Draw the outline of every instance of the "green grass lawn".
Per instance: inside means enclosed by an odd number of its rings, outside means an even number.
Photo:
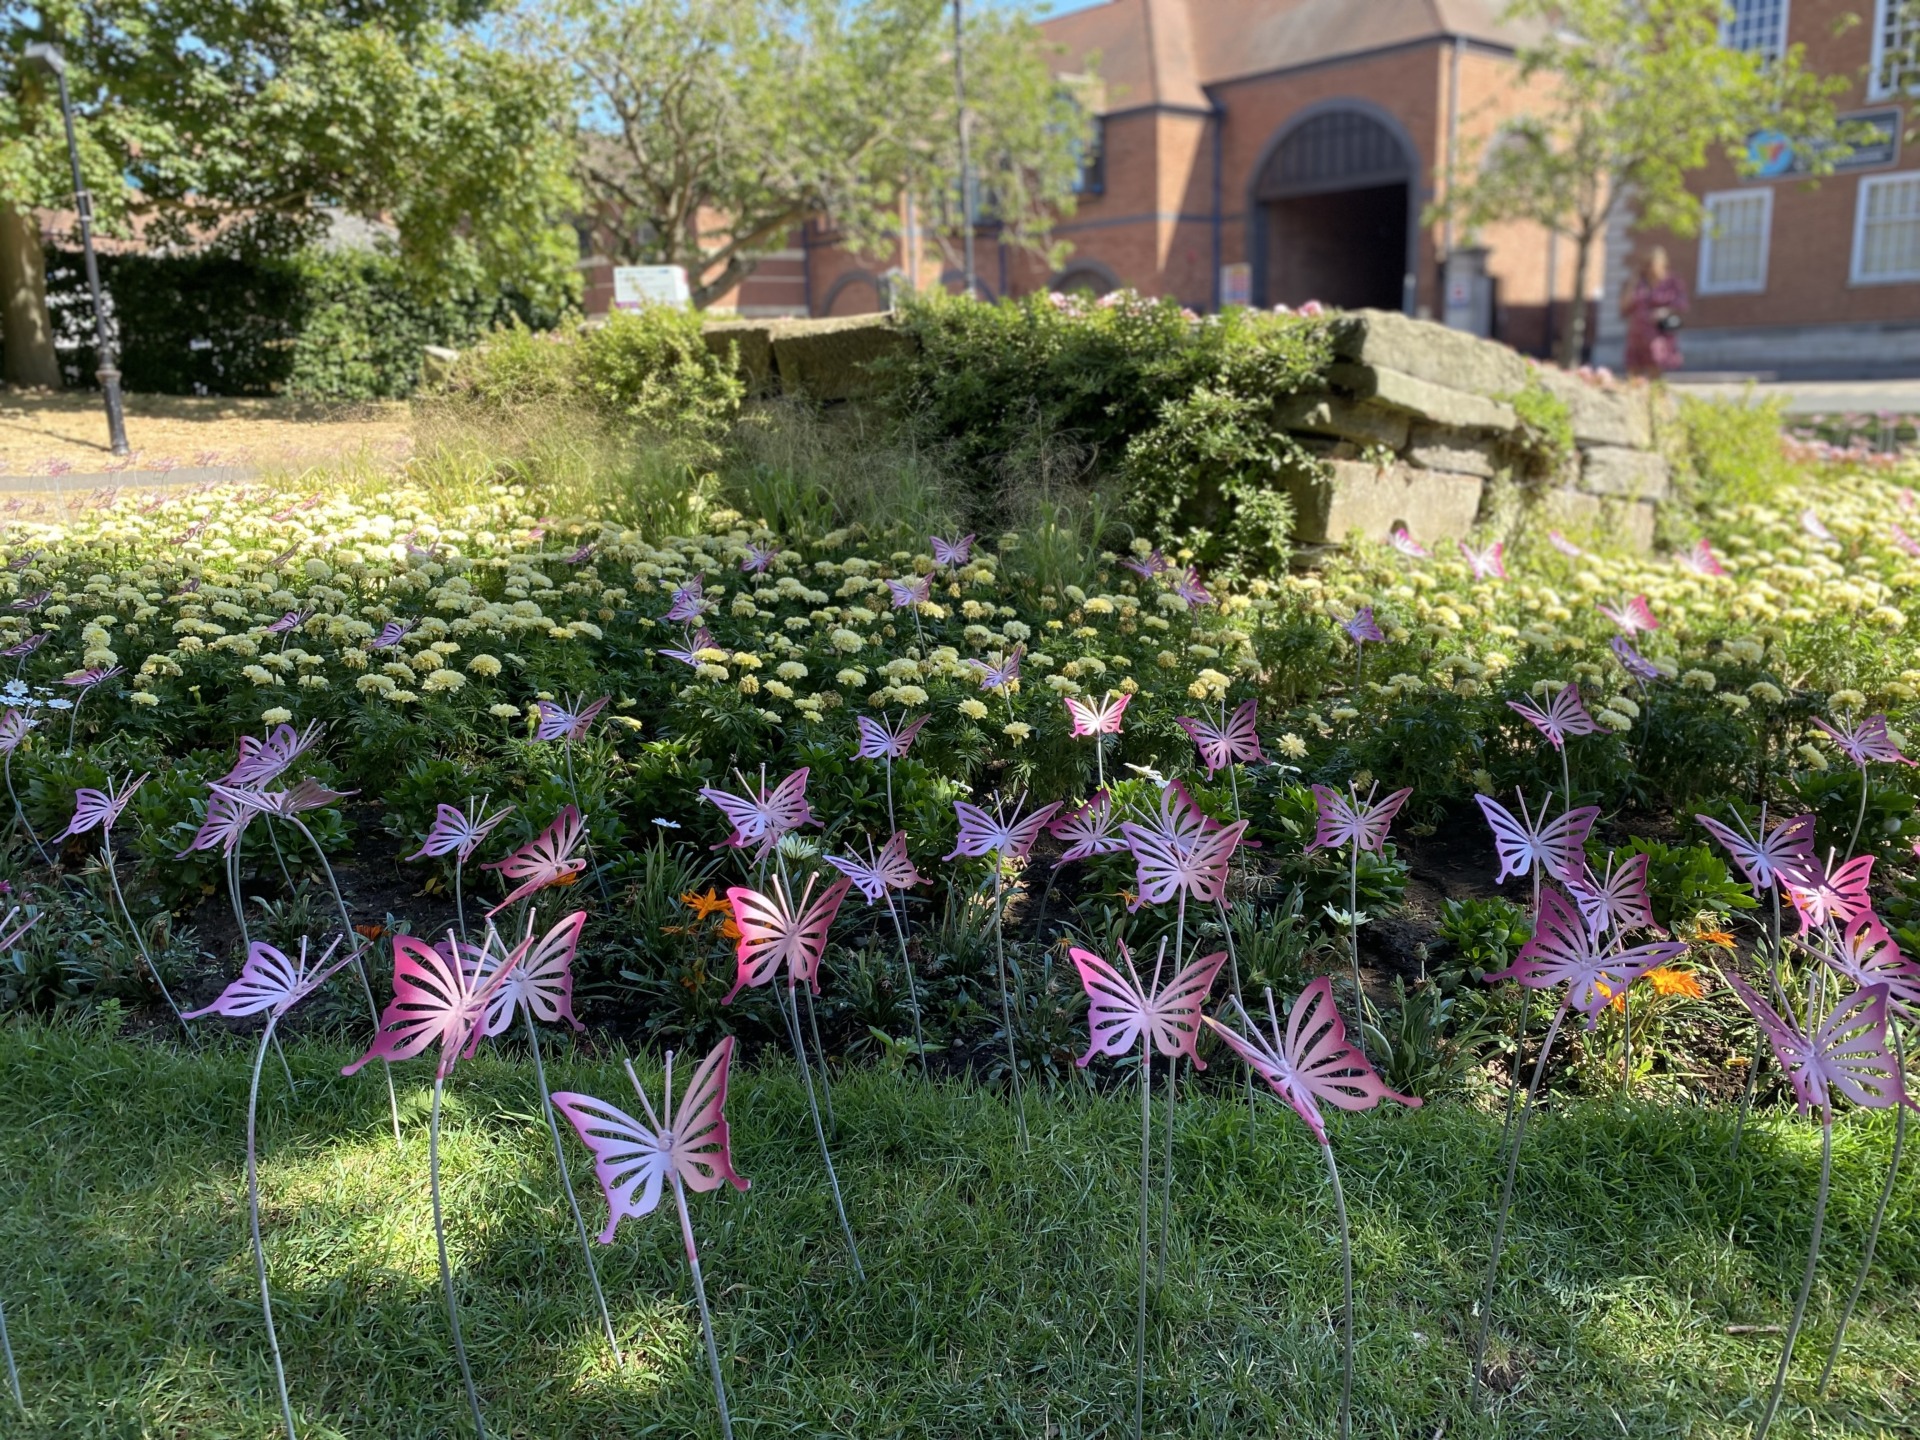
[[[737,1166],[753,1189],[692,1198],[739,1435],[1122,1437],[1130,1430],[1138,1118],[1130,1093],[1030,1098],[1032,1149],[1022,1155],[1003,1099],[868,1069],[839,1080],[837,1156],[870,1279],[857,1285],[838,1234],[795,1072],[776,1066],[738,1071],[729,1104]],[[1726,1327],[1783,1323],[1797,1282],[1819,1161],[1816,1132],[1779,1112],[1758,1119],[1729,1163],[1730,1115],[1581,1101],[1541,1116],[1523,1162],[1493,1352],[1512,1381],[1485,1416],[1465,1403],[1470,1318],[1489,1244],[1500,1119],[1454,1103],[1340,1120],[1332,1132],[1354,1216],[1358,1313],[1357,1436],[1745,1436],[1758,1416],[1780,1341]],[[201,1054],[17,1023],[0,1030],[0,1284],[32,1420],[5,1414],[0,1436],[261,1438],[280,1424],[246,1235],[243,1126],[250,1051],[236,1040]],[[488,1053],[456,1072],[445,1151],[446,1188],[473,1365],[494,1433],[542,1439],[717,1435],[691,1292],[670,1208],[624,1227],[601,1266],[630,1365],[611,1364],[559,1188],[529,1066]],[[269,1061],[262,1101],[263,1198],[277,1316],[303,1436],[418,1437],[470,1434],[442,1308],[426,1192],[426,1064],[398,1071],[408,1122],[405,1154],[394,1154],[378,1070],[342,1079],[343,1048],[288,1045],[299,1088],[292,1098]],[[1323,1166],[1303,1125],[1269,1103],[1253,1129],[1238,1091],[1200,1095],[1180,1106],[1174,1256],[1150,1315],[1149,1434],[1307,1437],[1333,1434],[1339,1389],[1338,1252]],[[1891,1123],[1853,1115],[1839,1128],[1828,1252],[1777,1435],[1920,1435],[1920,1186],[1904,1183],[1831,1396],[1811,1393],[1883,1171]],[[630,1097],[615,1056],[550,1060],[554,1085]],[[582,1197],[595,1229],[606,1213],[596,1190]]]

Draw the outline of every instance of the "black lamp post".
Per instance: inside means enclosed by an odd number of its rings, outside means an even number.
[[[57,82],[74,185],[75,202],[96,327],[97,376],[103,392],[109,426],[111,450],[116,457],[129,454],[125,425],[116,350],[107,323],[92,236],[91,196],[84,184],[66,76],[66,61],[58,48],[42,41],[27,45],[25,58],[41,62],[54,74]]]

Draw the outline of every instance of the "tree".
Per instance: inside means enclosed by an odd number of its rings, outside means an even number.
[[[874,247],[899,230],[901,197],[910,194],[946,240],[959,231],[960,189],[949,0],[870,0],[859,6],[812,0],[531,0],[516,31],[523,52],[569,68],[576,80],[582,143],[579,178],[616,260],[685,265],[696,305],[705,306],[741,281],[803,221],[830,220],[854,250]],[[1032,252],[1049,253],[1048,226],[1057,215],[1069,212],[1091,121],[1047,66],[1038,32],[1020,15],[976,7],[966,38],[970,132],[978,192],[1002,239]]]
[[[1620,205],[1632,203],[1637,226],[1696,234],[1704,212],[1686,183],[1717,148],[1746,169],[1749,136],[1763,127],[1792,135],[1812,174],[1830,170],[1842,135],[1832,104],[1850,82],[1809,72],[1798,44],[1774,59],[1721,44],[1724,0],[1515,0],[1507,17],[1537,23],[1543,35],[1518,53],[1522,81],[1551,79],[1541,109],[1510,123],[1489,140],[1478,166],[1435,207],[1471,227],[1502,220],[1530,220],[1567,237],[1574,245],[1576,285],[1584,285],[1593,251]],[[1585,339],[1585,306],[1576,304],[1563,344],[1563,362],[1576,363]]]
[[[43,384],[53,365],[34,207],[69,207],[71,188],[58,109],[49,80],[20,58],[26,42],[50,39],[67,55],[86,173],[98,216],[109,232],[137,226],[150,241],[282,253],[316,241],[339,212],[392,223],[399,252],[424,291],[441,292],[505,280],[543,300],[571,285],[576,243],[565,221],[575,200],[565,82],[529,59],[482,43],[489,0],[0,0],[0,261],[8,379]]]

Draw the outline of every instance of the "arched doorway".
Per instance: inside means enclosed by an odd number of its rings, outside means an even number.
[[[1418,156],[1406,132],[1388,113],[1364,100],[1338,100],[1315,106],[1295,117],[1276,136],[1255,175],[1250,199],[1256,296],[1261,303],[1298,305],[1310,299],[1345,308],[1412,310],[1418,216]]]
[[[878,279],[867,271],[853,271],[841,276],[829,290],[821,312],[827,316],[850,316],[875,313],[881,309],[882,292]]]

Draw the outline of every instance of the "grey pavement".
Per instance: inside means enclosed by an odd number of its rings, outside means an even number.
[[[1777,396],[1785,397],[1785,413],[1795,416],[1856,414],[1869,416],[1877,414],[1920,415],[1920,378],[1844,380],[1779,380],[1701,372],[1693,374],[1682,372],[1667,377],[1667,383],[1681,393],[1708,398],[1756,403]]]

